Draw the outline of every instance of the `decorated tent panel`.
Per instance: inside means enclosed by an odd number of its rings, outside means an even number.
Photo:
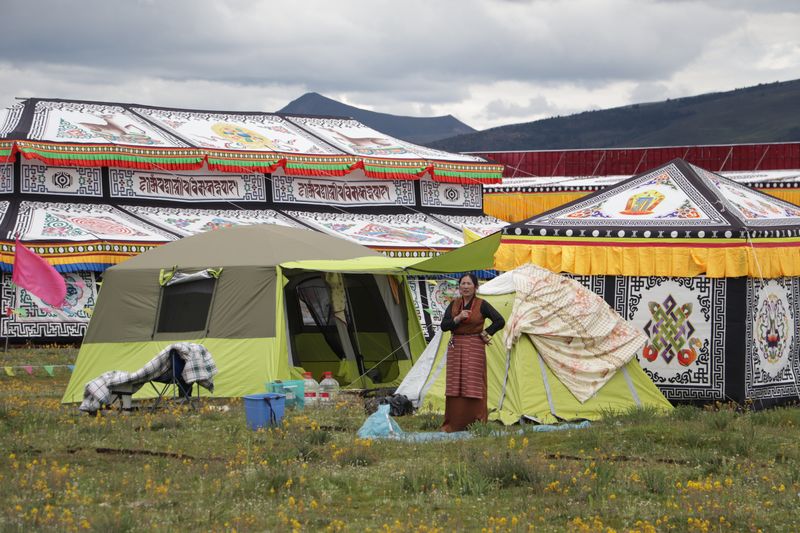
[[[247,210],[197,209],[173,207],[131,206],[119,206],[124,210],[157,226],[183,237],[203,232],[241,225],[264,224],[273,224],[292,227],[300,227],[299,223],[274,210]]]
[[[509,224],[490,216],[469,216],[447,215],[435,215],[436,218],[453,227],[464,229],[465,235],[470,235],[475,238],[481,238],[501,230]]]
[[[582,201],[537,217],[536,224],[551,227],[568,225],[582,227],[590,227],[599,234],[602,228],[620,228],[641,226],[644,219],[650,227],[677,229],[701,227],[706,228],[727,228],[731,223],[693,183],[673,164],[640,177],[634,178]]]
[[[102,169],[98,167],[84,167],[47,165],[37,160],[22,160],[20,166],[20,192],[26,194],[40,194],[56,196],[70,196],[79,197],[84,200],[92,198],[103,199],[104,191],[102,176]]]
[[[543,213],[584,197],[601,189],[615,185],[629,178],[630,176],[611,176],[574,177],[566,176],[525,178],[505,178],[501,184],[485,185],[484,196],[485,208],[487,213],[512,222],[517,222]],[[794,170],[774,171],[722,172],[718,174],[749,188],[795,204],[800,204],[800,171]]]
[[[12,193],[14,189],[14,169],[13,164],[7,163],[0,165],[0,194],[8,193]]]
[[[606,295],[614,304],[620,314],[642,330],[649,338],[639,358],[642,366],[669,399],[683,401],[753,401],[759,406],[797,400],[800,396],[800,348],[795,332],[800,321],[799,277],[786,277],[774,279],[740,278],[715,279],[704,277],[683,278],[614,276],[611,280],[613,292]]]
[[[167,200],[190,203],[205,202],[266,202],[267,196],[263,174],[255,173],[234,174],[204,170],[175,172],[149,171],[111,167],[109,171],[110,197],[127,200]]]
[[[391,256],[422,257],[456,248],[464,244],[463,237],[457,230],[421,213],[386,215],[378,215],[322,212],[318,213],[297,211],[286,211],[287,214],[308,226],[331,235],[338,236],[374,249],[385,251]]]
[[[22,201],[19,205],[19,211],[16,223],[12,231],[26,241],[56,239],[73,242],[93,240],[108,241],[163,242],[174,240],[174,236],[152,228],[110,205]]]
[[[4,221],[9,243],[2,245],[2,270],[10,273],[13,263],[13,246],[10,242],[17,236],[33,251],[47,260],[61,273],[85,271],[101,272],[109,266],[156,246],[177,239],[175,235],[146,223],[111,205],[97,203],[91,204],[56,202],[38,202],[23,200],[18,205],[15,220]]]
[[[139,146],[186,147],[187,143],[153,126],[119,105],[86,103],[59,101],[40,101],[36,103],[30,129],[27,134],[28,139],[64,143],[95,144],[113,144]]]
[[[789,398],[800,399],[800,364],[798,330],[800,322],[800,278],[794,277],[767,280],[748,279],[746,288],[747,314],[745,322],[745,335],[744,396],[755,401],[769,401],[776,398]]]
[[[5,137],[16,128],[20,120],[24,106],[23,102],[19,102],[7,108],[0,110],[0,137]]]
[[[678,160],[660,168],[531,219],[505,228],[495,257],[498,268],[506,269],[530,261],[558,272],[578,273],[605,280],[602,294],[611,306],[647,335],[648,340],[638,357],[643,369],[669,399],[677,401],[754,401],[757,407],[800,399],[800,346],[795,333],[800,325],[797,287],[800,274],[800,210],[793,205]]]
[[[377,180],[366,177],[362,171],[356,171],[347,176],[304,177],[287,175],[279,168],[270,178],[274,202],[288,205],[328,207],[334,206],[344,208],[353,206],[391,208],[417,205],[417,198],[413,182],[406,180]]]
[[[131,107],[132,110],[195,146],[212,149],[221,150],[264,151],[287,153],[318,154],[341,154],[342,152],[323,142],[279,116],[260,113],[221,113],[175,110],[140,107]]]
[[[62,339],[83,337],[97,300],[99,278],[96,272],[88,271],[62,272],[66,286],[65,307],[55,308],[41,301],[38,297],[11,283],[11,273],[2,272],[2,300],[6,306],[0,316],[0,326],[5,337],[27,339],[57,338]]]
[[[391,157],[403,159],[441,160],[450,161],[477,162],[486,161],[481,158],[475,156],[445,152],[417,145],[400,140],[375,130],[353,119],[294,116],[286,116],[293,122],[299,124],[330,144],[349,154],[372,157]]]
[[[741,184],[692,165],[692,169],[718,191],[718,195],[725,203],[726,208],[731,209],[738,219],[749,229],[764,227],[773,228],[783,226],[789,227],[800,225],[800,207],[753,190]]]
[[[495,169],[486,166],[486,161],[479,157],[463,154],[454,154],[417,145],[388,136],[354,120],[335,117],[315,117],[287,116],[290,120],[312,132],[317,136],[346,153],[364,158],[362,167],[367,175],[374,178],[397,179],[405,176],[411,179],[430,173],[437,181],[461,183],[475,183],[479,182],[492,183],[500,181]],[[385,159],[393,159],[406,162],[387,165]]]

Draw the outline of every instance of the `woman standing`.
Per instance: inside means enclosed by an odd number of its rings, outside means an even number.
[[[478,420],[485,422],[488,416],[487,405],[487,371],[485,346],[489,343],[493,334],[504,327],[505,322],[502,316],[487,302],[475,296],[478,283],[477,277],[472,273],[462,275],[459,281],[460,297],[453,300],[446,309],[441,325],[442,331],[452,331],[452,337],[448,347],[446,369],[446,401],[444,422],[441,431],[449,432],[462,431],[471,423]],[[487,317],[491,322],[490,326],[484,329],[484,324]]]

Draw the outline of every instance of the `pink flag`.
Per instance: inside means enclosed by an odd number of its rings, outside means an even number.
[[[59,309],[64,303],[66,292],[66,284],[64,278],[48,263],[42,258],[21,244],[17,237],[12,279],[13,283],[35,295],[44,302]]]

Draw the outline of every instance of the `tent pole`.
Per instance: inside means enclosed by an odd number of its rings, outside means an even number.
[[[351,301],[350,294],[347,288],[346,281],[343,274],[342,276],[342,283],[346,300],[348,313],[345,316],[349,315],[350,319],[347,324],[348,328],[347,327],[348,332],[352,328],[351,342],[356,352],[355,357],[360,376],[362,389],[365,387],[364,374],[365,376],[365,366],[363,361],[363,357],[358,337],[358,333],[354,318],[353,307]]]

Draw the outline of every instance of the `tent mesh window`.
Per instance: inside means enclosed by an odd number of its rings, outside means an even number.
[[[211,278],[202,280],[176,284],[163,287],[157,329],[157,333],[174,332],[185,332],[205,330],[215,285],[216,279]]]
[[[396,379],[399,375],[398,360],[407,358],[401,347],[402,343],[397,334],[386,311],[373,275],[345,275],[349,302],[348,310],[349,314],[348,319],[355,346],[365,370],[370,370],[369,375],[375,381],[387,382]],[[405,305],[397,304],[402,310]]]
[[[323,279],[318,275],[297,278],[287,286],[287,317],[290,323],[293,360],[294,366],[301,366],[307,370],[314,371],[331,370],[341,360],[345,358],[344,351],[335,326],[329,288]]]

